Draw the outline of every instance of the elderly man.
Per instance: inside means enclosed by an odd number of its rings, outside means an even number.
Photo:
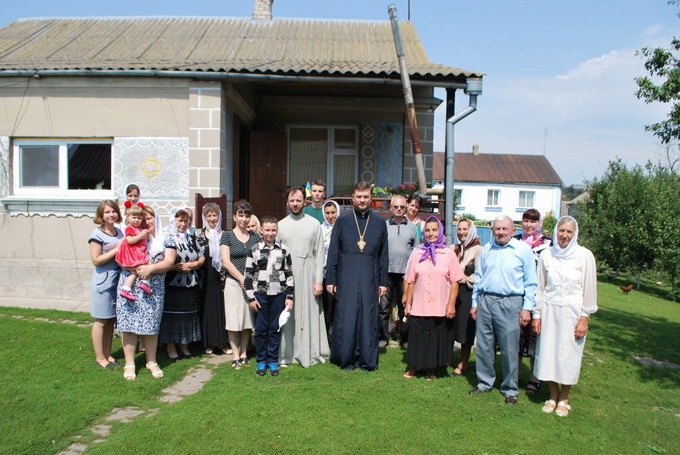
[[[329,247],[326,268],[326,286],[328,293],[336,295],[337,306],[335,312],[330,361],[344,369],[359,368],[370,371],[378,368],[379,320],[378,316],[379,298],[386,293],[388,266],[389,262],[386,226],[382,218],[369,209],[371,202],[371,186],[365,182],[360,182],[354,188],[352,197],[354,206],[353,210],[339,217],[334,226]]]
[[[407,333],[403,330],[399,330],[401,321],[404,316],[404,310],[402,299],[404,292],[404,284],[403,280],[408,260],[414,248],[418,243],[417,227],[406,219],[406,198],[401,195],[394,195],[390,202],[390,210],[393,214],[386,222],[388,237],[389,260],[387,293],[381,298],[379,312],[381,323],[381,329],[379,347],[385,347],[390,339],[389,322],[392,306],[398,305],[399,321],[394,325],[399,337],[400,345],[405,345]]]
[[[536,268],[533,253],[526,244],[513,238],[515,229],[512,220],[506,216],[499,216],[493,221],[492,228],[493,240],[483,248],[475,274],[475,282],[473,290],[471,315],[476,321],[476,334],[477,340],[476,361],[478,385],[468,393],[472,395],[489,391],[493,388],[496,374],[494,369],[495,351],[494,339],[497,339],[501,351],[503,380],[501,384],[501,391],[505,397],[505,404],[516,404],[518,393],[518,352],[520,327],[528,324],[531,319],[531,311],[534,307],[537,284]]]

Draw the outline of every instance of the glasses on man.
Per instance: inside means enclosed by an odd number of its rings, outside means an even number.
[[[393,205],[391,206],[395,209],[406,209],[406,206],[404,205]]]

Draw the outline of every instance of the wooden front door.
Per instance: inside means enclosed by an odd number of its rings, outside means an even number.
[[[250,143],[249,170],[249,195],[254,214],[260,218],[264,215],[273,215],[279,220],[286,215],[284,193],[287,183],[287,144],[286,135],[282,133],[276,133],[252,131]]]

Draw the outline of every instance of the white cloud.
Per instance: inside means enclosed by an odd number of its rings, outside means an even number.
[[[658,103],[646,104],[634,96],[637,88],[633,78],[646,75],[642,60],[632,49],[618,50],[581,62],[565,74],[544,78],[529,77],[525,78],[486,77],[484,83],[484,93],[479,100],[477,112],[456,125],[456,151],[469,152],[473,144],[480,144],[481,153],[515,153],[542,154],[545,146],[546,155],[566,183],[575,183],[602,173],[610,160],[620,157],[630,164],[658,160],[661,148],[656,138],[643,127],[666,117],[668,107]],[[438,109],[436,150],[444,150],[444,128],[443,109]],[[467,104],[467,98],[460,94],[456,101],[459,111]]]

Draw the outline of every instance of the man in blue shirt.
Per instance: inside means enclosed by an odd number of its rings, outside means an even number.
[[[518,393],[518,352],[520,327],[528,324],[531,319],[531,311],[534,307],[537,284],[536,266],[532,251],[526,244],[513,238],[515,230],[512,220],[506,216],[499,216],[493,221],[492,228],[493,240],[483,248],[475,274],[475,283],[473,288],[471,316],[476,320],[476,332],[477,342],[476,357],[477,387],[471,390],[470,395],[491,391],[496,378],[494,367],[495,353],[495,339],[497,339],[501,352],[503,378],[501,389],[507,404],[516,404]]]

